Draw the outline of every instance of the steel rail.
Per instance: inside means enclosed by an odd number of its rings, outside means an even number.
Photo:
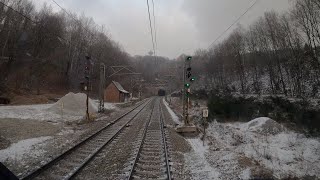
[[[169,159],[167,144],[167,141],[165,136],[163,119],[161,118],[163,117],[162,113],[161,101],[159,101],[159,109],[160,113],[159,118],[160,124],[160,128],[162,139],[162,143],[163,145],[165,158],[166,170],[167,179],[170,180],[172,179],[171,175]],[[135,171],[135,168],[141,153],[144,142],[145,144],[145,140],[147,133],[148,127],[151,122],[151,120],[153,112],[150,115],[150,117],[148,123],[147,123],[143,132],[143,135],[141,143],[140,143],[138,151],[136,156],[132,164],[132,168],[131,168],[127,178],[129,180],[133,179],[133,175]],[[154,112],[154,107],[153,110]]]
[[[160,108],[160,120],[162,136],[164,147],[165,157],[166,165],[167,175],[167,179],[169,180],[173,179],[171,177],[171,171],[168,152],[167,141],[164,130],[164,124],[163,120],[164,116],[161,104],[162,100],[161,100],[159,104]]]
[[[135,157],[133,162],[132,164],[132,168],[131,168],[129,173],[127,177],[128,177],[128,180],[133,179],[133,175],[134,169],[139,158],[140,157],[140,153],[142,149],[143,143],[145,140],[147,132],[148,127],[151,121],[152,115],[154,111],[155,105],[154,105],[152,109],[152,113],[151,111],[148,121],[145,126],[143,133],[143,136],[140,144],[139,147],[136,157]]]
[[[61,160],[66,156],[70,154],[80,147],[82,145],[98,135],[105,130],[106,130],[121,119],[130,113],[142,106],[142,108],[129,120],[116,132],[116,134],[111,137],[111,139],[106,142],[103,146],[98,149],[95,150],[90,156],[86,158],[84,162],[77,168],[66,176],[68,177],[63,179],[70,179],[92,159],[99,151],[113,140],[124,128],[129,123],[149,104],[152,100],[153,99],[149,99],[144,102],[141,103],[132,109],[125,113],[120,116],[107,125],[88,137],[83,140],[74,146],[51,160],[39,168],[38,168],[22,178],[20,179],[25,180],[33,179],[43,172],[48,169],[52,166],[57,162]]]

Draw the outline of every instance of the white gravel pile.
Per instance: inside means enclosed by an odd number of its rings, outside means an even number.
[[[77,116],[84,116],[86,112],[86,94],[82,93],[78,93],[76,94],[71,92],[67,94],[58,101],[52,105],[52,106],[47,109],[48,111],[53,112],[57,114],[63,114]],[[98,111],[97,107],[91,99],[89,99],[89,112],[90,114],[95,113]]]
[[[243,124],[241,127],[242,130],[245,131],[257,132],[263,134],[272,134],[274,135],[284,131],[285,129],[282,125],[271,119],[267,117],[260,117]]]

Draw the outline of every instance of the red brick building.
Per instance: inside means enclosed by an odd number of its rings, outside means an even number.
[[[115,103],[122,102],[127,102],[129,100],[130,94],[128,91],[124,90],[124,88],[120,85],[121,84],[115,81],[111,81],[113,82],[109,84],[105,90],[104,97],[106,98],[104,98],[106,102],[111,102]]]

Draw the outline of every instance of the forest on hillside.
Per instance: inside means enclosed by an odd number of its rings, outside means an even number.
[[[83,14],[79,15],[67,10],[62,10],[58,12],[53,11],[52,6],[45,4],[38,10],[31,0],[0,0],[0,93],[10,97],[20,94],[28,94],[59,93],[63,94],[69,91],[81,91],[80,84],[84,82],[84,75],[86,60],[86,56],[91,56],[91,80],[93,95],[97,95],[99,83],[99,69],[100,63],[104,63],[106,67],[106,76],[113,73],[111,66],[125,66],[132,71],[141,74],[140,76],[114,76],[111,78],[107,78],[107,84],[114,80],[120,81],[124,85],[126,89],[138,92],[137,86],[134,85],[142,80],[150,82],[143,86],[154,83],[156,79],[167,80],[167,77],[163,77],[163,74],[168,73],[168,69],[174,62],[165,57],[157,56],[153,56],[153,54],[134,56],[129,55],[121,46],[121,45],[111,38],[112,35],[108,33],[105,27],[95,23],[93,19],[88,17]]]
[[[80,83],[84,81],[85,56],[90,55],[92,64],[91,73],[91,79],[93,87],[97,87],[99,82],[99,63],[104,63],[107,68],[107,74],[112,74],[110,66],[125,65],[142,76],[113,77],[118,80],[128,89],[131,89],[133,80],[137,82],[146,82],[145,87],[160,80],[167,83],[171,91],[181,89],[182,85],[183,62],[186,55],[182,54],[174,60],[152,54],[135,56],[129,55],[107,32],[105,27],[97,24],[92,18],[66,11],[53,12],[52,7],[45,4],[37,10],[31,0],[0,0],[0,95],[9,92],[32,92],[38,94],[49,91],[78,91]],[[316,0],[293,0],[289,11],[281,13],[267,12],[248,27],[244,27],[240,25],[221,41],[212,45],[207,49],[199,49],[193,55],[192,70],[197,79],[192,88],[208,91],[215,89],[221,92],[235,92],[243,94],[266,94],[283,95],[293,97],[319,97],[320,85],[320,2]],[[99,88],[93,88],[95,94]],[[113,80],[107,78],[107,82]]]
[[[20,91],[31,92],[35,90],[39,92],[42,89],[54,91],[68,89],[78,89],[79,84],[84,78],[84,70],[85,56],[90,55],[92,63],[92,81],[94,82],[98,77],[100,63],[103,62],[108,66],[113,65],[128,64],[130,57],[121,47],[117,42],[111,39],[105,28],[95,23],[93,19],[82,15],[78,15],[68,11],[53,12],[52,7],[45,4],[37,11],[35,5],[29,0],[0,0],[0,7],[0,93],[11,91]]]
[[[227,37],[219,43],[213,45],[207,50],[199,50],[195,52],[194,60],[196,64],[195,70],[206,82],[198,86],[207,90],[216,89],[229,92],[235,92],[243,94],[264,94],[283,95],[293,97],[319,97],[320,93],[320,0],[296,0],[291,2],[291,10],[280,14],[272,11],[265,13],[263,17],[258,18],[253,24],[245,28],[240,25]],[[201,69],[207,69],[203,72]]]

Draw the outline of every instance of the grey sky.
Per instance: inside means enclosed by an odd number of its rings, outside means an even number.
[[[192,54],[197,48],[206,48],[240,15],[253,3],[253,0],[158,0],[154,0],[157,32],[157,42],[158,40],[157,54],[161,56],[166,56],[173,59],[183,53]],[[87,16],[92,17],[97,24],[104,25],[114,40],[118,42],[126,51],[132,55],[145,55],[152,47],[148,18],[146,0],[55,0],[63,7],[79,14],[83,13]],[[240,22],[244,26],[251,23],[265,12],[273,9],[274,10],[280,12],[287,10],[290,5],[290,0],[264,0],[260,0],[253,9],[244,16]],[[38,5],[46,2],[56,10],[60,9],[50,0],[34,0]],[[149,0],[150,4],[153,1]]]

